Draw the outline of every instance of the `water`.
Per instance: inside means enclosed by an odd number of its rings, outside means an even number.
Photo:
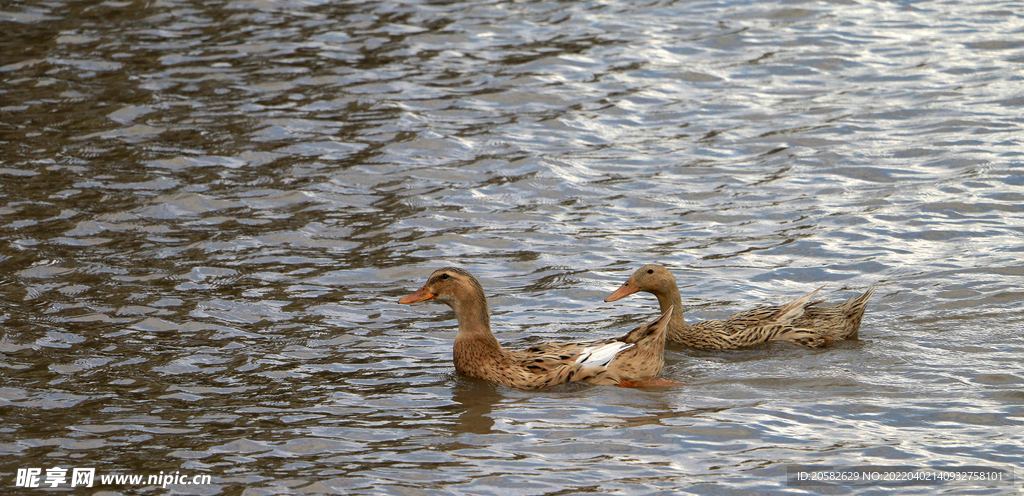
[[[14,488],[18,468],[95,467],[98,474],[210,474],[209,485],[99,484],[92,489],[123,494],[430,494],[879,493],[895,489],[881,484],[796,487],[787,482],[787,466],[976,466],[1024,472],[1024,298],[1023,16],[1016,2],[508,2],[464,5],[435,2],[11,2],[0,8],[0,416],[0,481],[7,490],[31,494],[43,489]],[[507,344],[610,336],[654,315],[654,298],[640,295],[609,305],[601,301],[641,263],[671,266],[680,283],[690,320],[717,317],[767,301],[786,301],[820,285],[833,302],[878,284],[857,340],[818,351],[777,344],[728,353],[669,348],[664,375],[683,386],[645,389],[575,386],[528,393],[457,377],[450,362],[454,320],[444,305],[398,306],[436,268],[454,263],[473,272],[487,289],[497,338]],[[901,486],[902,494],[1014,494],[1016,482]]]

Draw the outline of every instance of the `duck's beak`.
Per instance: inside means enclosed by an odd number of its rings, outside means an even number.
[[[398,302],[401,304],[411,304],[429,300],[436,298],[435,294],[431,293],[427,286],[425,285],[415,292],[402,298]]]
[[[631,275],[624,284],[611,294],[605,298],[604,302],[613,302],[635,293],[639,291],[639,287],[636,285],[632,276]]]

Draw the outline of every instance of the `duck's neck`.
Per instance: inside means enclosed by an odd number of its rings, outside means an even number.
[[[662,313],[666,312],[671,307],[674,309],[668,327],[674,330],[686,329],[687,325],[683,316],[681,296],[677,286],[673,280],[671,283],[662,285],[656,292],[651,291],[658,299],[660,308]]]
[[[474,375],[471,371],[475,364],[479,364],[482,357],[492,356],[496,353],[501,354],[503,350],[491,330],[490,326],[488,305],[483,295],[475,296],[453,301],[450,305],[455,313],[459,326],[459,331],[454,344],[454,353],[453,357],[457,371]]]

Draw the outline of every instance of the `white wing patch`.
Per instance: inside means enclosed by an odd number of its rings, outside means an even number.
[[[634,346],[632,343],[627,343],[617,341],[598,346],[586,347],[580,352],[580,356],[577,358],[576,363],[587,366],[605,366],[620,352]]]

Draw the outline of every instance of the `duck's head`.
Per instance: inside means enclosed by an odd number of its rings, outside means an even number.
[[[613,302],[632,294],[642,291],[651,293],[656,295],[668,293],[671,289],[676,287],[676,281],[669,271],[665,267],[651,264],[643,266],[631,275],[624,284],[611,294],[605,298],[604,302]]]
[[[417,291],[400,299],[399,304],[411,304],[431,300],[436,300],[454,307],[457,302],[470,298],[482,298],[484,293],[482,287],[475,277],[463,269],[452,267],[446,267],[433,272],[426,283]]]

